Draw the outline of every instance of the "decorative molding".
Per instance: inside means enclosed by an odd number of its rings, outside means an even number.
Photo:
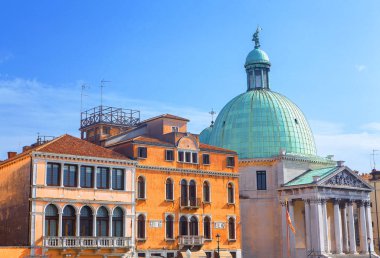
[[[59,203],[66,203],[85,204],[94,204],[105,205],[109,204],[114,205],[135,205],[135,202],[120,202],[114,201],[94,200],[79,200],[56,198],[51,198],[35,197],[37,198],[32,198],[29,200],[37,201],[41,201]]]
[[[324,185],[344,186],[359,188],[363,188],[368,189],[368,187],[362,182],[354,176],[347,172],[343,170],[325,182]]]
[[[225,177],[239,178],[239,173],[237,172],[232,173],[232,172],[209,171],[203,170],[184,169],[167,167],[153,166],[140,165],[136,165],[136,168],[143,169],[151,170],[155,170],[169,172],[183,173],[190,174],[194,174],[207,175]]]

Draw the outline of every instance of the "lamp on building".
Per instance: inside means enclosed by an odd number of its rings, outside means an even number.
[[[369,257],[371,258],[371,238],[368,238],[367,240],[369,253]]]
[[[217,246],[218,258],[220,258],[220,248],[219,244],[220,242],[220,236],[219,232],[216,236],[217,240]]]

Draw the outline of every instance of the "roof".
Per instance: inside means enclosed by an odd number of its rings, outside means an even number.
[[[67,134],[59,137],[47,143],[37,147],[35,150],[37,151],[44,152],[69,155],[84,156],[103,158],[128,160],[128,158],[121,154],[81,139],[72,136]]]
[[[199,146],[201,150],[207,150],[214,151],[225,152],[229,153],[234,154],[236,155],[237,153],[235,151],[227,149],[214,146],[202,143],[200,143]]]
[[[173,115],[169,114],[163,114],[161,115],[147,119],[141,122],[141,123],[145,123],[155,120],[163,118],[173,119],[176,120],[180,120],[188,122],[191,120],[188,120],[188,119]]]
[[[268,56],[267,53],[260,49],[256,48],[249,53],[246,59],[245,66],[251,65],[254,64],[263,64],[270,65],[270,61]]]
[[[312,170],[308,170],[302,174],[298,176],[284,185],[285,186],[294,186],[301,185],[312,184],[314,180],[313,179],[314,176],[319,176],[319,180],[320,180],[330,175],[339,169],[341,167],[333,166],[335,167],[330,167]]]

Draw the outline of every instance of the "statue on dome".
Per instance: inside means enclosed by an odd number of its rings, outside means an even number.
[[[256,42],[255,43],[255,48],[260,48],[260,45],[259,34],[262,29],[262,28],[258,26],[255,33],[254,32],[252,41]]]

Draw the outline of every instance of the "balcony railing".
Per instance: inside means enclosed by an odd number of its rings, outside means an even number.
[[[44,237],[44,246],[52,248],[125,248],[130,247],[132,243],[131,238],[121,237],[58,237],[51,236],[47,237]]]
[[[179,245],[184,246],[200,246],[204,244],[204,237],[202,236],[179,236]]]
[[[201,198],[196,198],[182,199],[180,196],[180,206],[181,208],[196,209],[200,207],[201,203]]]

